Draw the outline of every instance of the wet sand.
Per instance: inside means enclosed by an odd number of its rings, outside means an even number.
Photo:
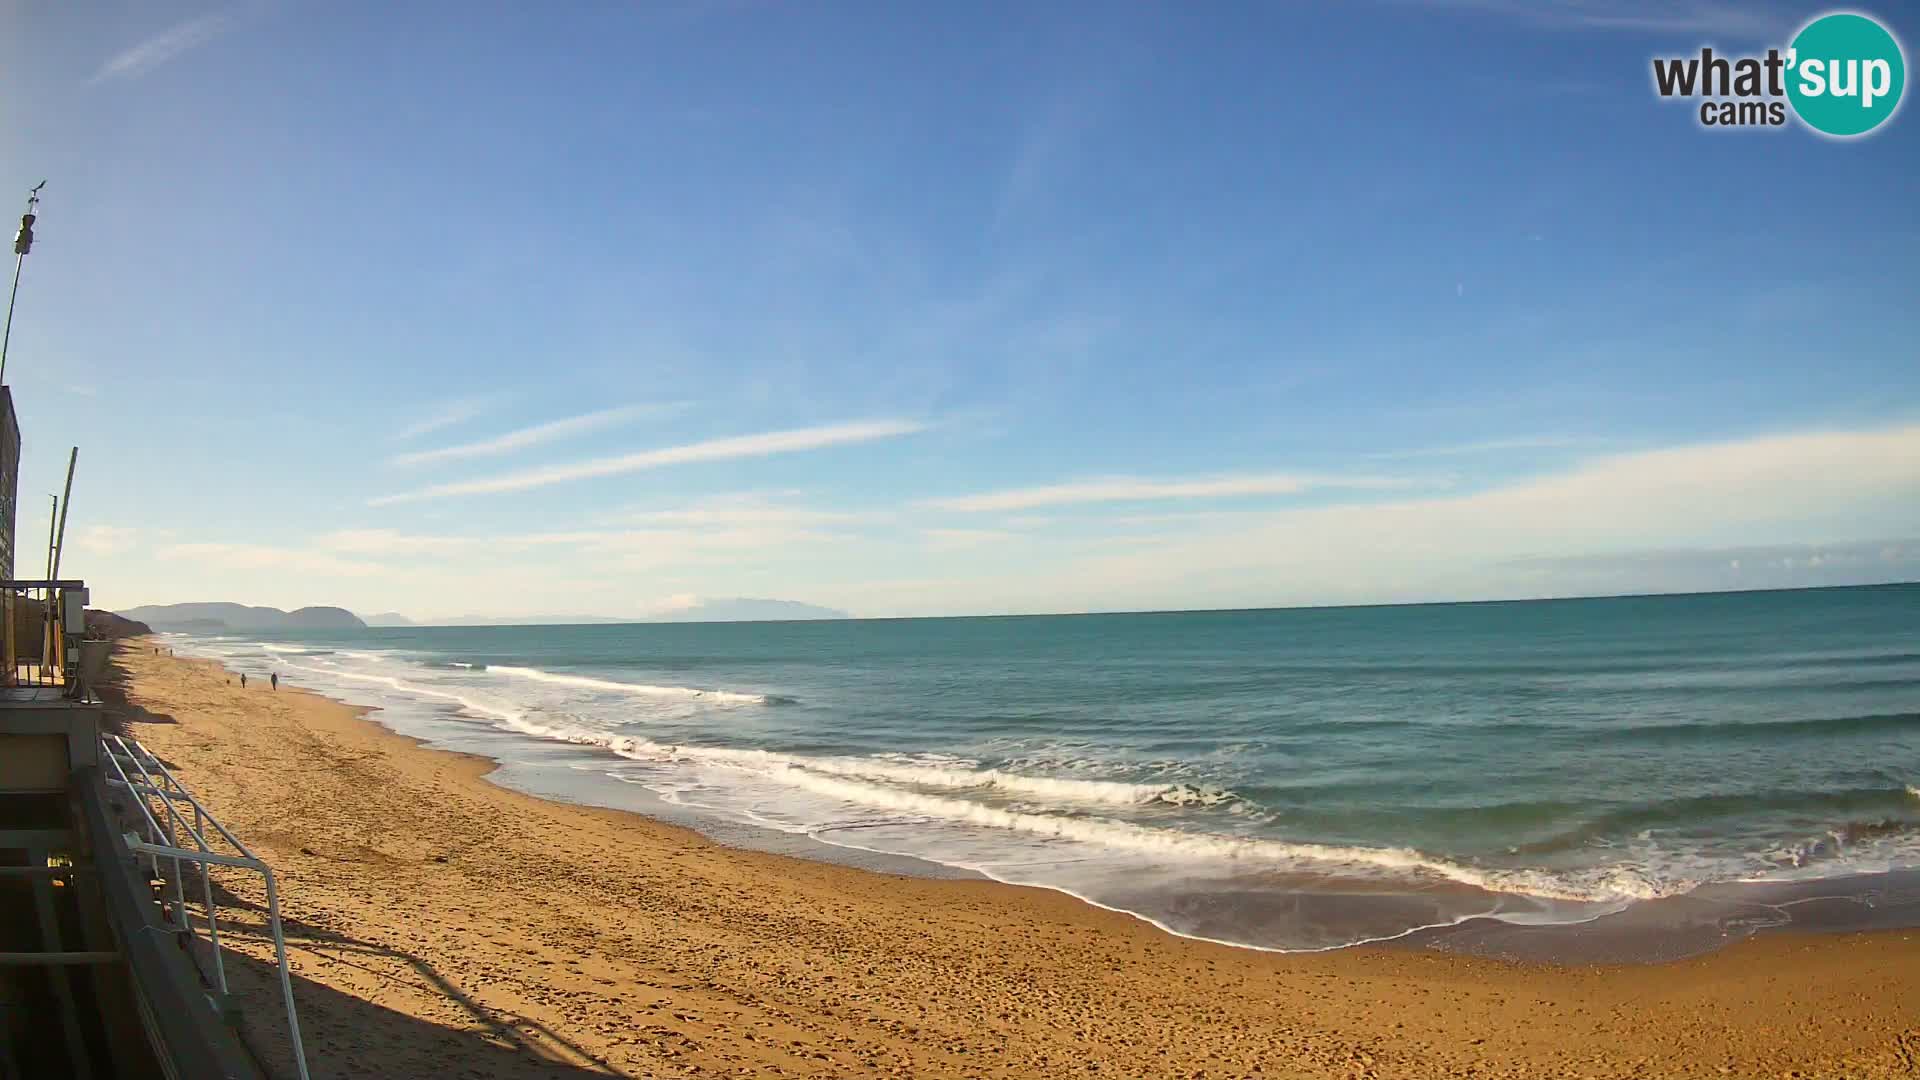
[[[492,761],[422,748],[326,698],[255,683],[244,690],[217,665],[153,655],[135,640],[117,654],[126,700],[112,710],[279,872],[306,1042],[316,1077],[1027,1077],[1920,1077],[1920,931],[1762,935],[1710,954],[1658,965],[1548,965],[1404,946],[1281,956],[1186,940],[1055,893],[980,881],[908,877],[724,847],[693,832],[640,816],[537,799],[486,781]],[[249,1034],[268,1064],[290,1076],[266,966],[236,963]],[[270,956],[255,915],[243,909],[230,939],[251,958]],[[236,904],[259,904],[258,890],[239,875],[224,878]]]

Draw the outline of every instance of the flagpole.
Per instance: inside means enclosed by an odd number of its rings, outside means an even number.
[[[26,213],[22,216],[20,228],[15,239],[16,264],[6,316],[4,333],[0,333],[0,386],[5,385],[5,369],[14,309],[25,255],[30,252],[33,240],[33,226],[37,217],[35,212],[39,198],[39,193],[46,184],[45,180],[30,190]]]

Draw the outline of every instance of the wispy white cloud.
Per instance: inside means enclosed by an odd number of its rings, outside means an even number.
[[[437,529],[349,528],[288,547],[249,543],[174,543],[155,530],[138,537],[168,569],[169,600],[246,591],[263,602],[339,603],[357,610],[632,613],[630,598],[670,593],[795,596],[870,614],[945,614],[1433,600],[1841,583],[1911,577],[1920,557],[1920,538],[1920,425],[1891,428],[1785,434],[1596,456],[1540,474],[1470,490],[1363,493],[1339,501],[1219,507],[1192,503],[1106,504],[1055,515],[1010,513],[960,522],[909,509],[869,513],[807,507],[790,494],[741,495],[560,525],[547,532],[467,533],[450,524]],[[471,598],[475,579],[498,583],[478,605]],[[131,538],[103,533],[110,546]]]
[[[1636,32],[1660,34],[1709,34],[1749,40],[1784,38],[1797,24],[1787,12],[1767,4],[1722,2],[1718,0],[1402,0],[1433,9],[1504,17],[1551,30]]]
[[[345,558],[326,552],[303,548],[241,543],[196,542],[170,545],[159,552],[163,559],[187,560],[213,566],[223,571],[272,570],[333,577],[361,577],[376,576],[387,572],[387,568],[375,563]]]
[[[1465,456],[1519,450],[1546,449],[1558,449],[1581,445],[1591,445],[1595,440],[1570,436],[1539,436],[1501,439],[1369,453],[1367,457],[1374,459],[1406,459],[1436,457]]]
[[[444,401],[428,407],[422,416],[412,423],[401,428],[394,436],[395,441],[407,441],[478,417],[494,406],[498,398],[487,396],[483,397],[466,397]]]
[[[623,406],[600,410],[519,429],[485,440],[434,449],[399,454],[390,459],[391,464],[406,466],[503,454],[557,440],[600,430],[648,415],[662,415],[688,407],[688,403],[677,402]]]
[[[980,574],[910,580],[911,570],[898,581],[864,567],[832,578],[792,579],[782,588],[873,615],[928,615],[1490,599],[1606,592],[1784,586],[1909,579],[1920,558],[1914,542],[1879,538],[1920,536],[1920,426],[1786,434],[1604,455],[1546,474],[1470,491],[1279,508],[1220,516],[1172,514],[1152,529],[1107,529],[1129,519],[1126,513],[1093,516],[1103,531],[1022,535],[1017,559]],[[1628,568],[1639,559],[1609,553],[1713,551],[1692,564],[1676,556],[1670,568]]]
[[[605,543],[624,535],[618,531],[600,530],[583,530],[495,535],[432,534],[410,533],[381,528],[336,530],[314,538],[314,547],[325,551],[367,556],[405,557],[410,556],[439,556],[483,552],[517,552],[538,547],[591,545]]]
[[[681,526],[805,526],[849,523],[886,517],[885,513],[826,509],[792,504],[762,494],[744,493],[740,494],[715,496],[686,507],[629,511],[616,516],[619,522],[635,524]]]
[[[1920,519],[1920,425],[1883,430],[1792,434],[1609,455],[1560,472],[1459,495],[1283,509],[1212,532],[1178,527],[1111,557],[1075,561],[1078,584],[1089,594],[1106,588],[1134,598],[1131,605],[1180,602],[1311,603],[1535,595],[1579,587],[1515,572],[1512,560],[1598,554],[1629,549],[1726,546],[1729,540],[1809,543],[1817,536],[1833,543],[1911,533]]]
[[[895,437],[924,430],[925,424],[916,421],[892,419],[854,422],[733,437],[514,472],[378,497],[368,501],[371,506],[480,494],[495,494],[530,490],[573,481],[617,475],[675,465],[770,456]]]
[[[1373,489],[1409,486],[1409,481],[1397,478],[1362,476],[1347,477],[1289,473],[1267,473],[1167,479],[1128,477],[1095,478],[1051,485],[924,500],[921,505],[934,509],[967,512],[1015,511],[1054,506],[1097,503],[1287,495],[1328,488]]]
[[[82,527],[71,542],[79,550],[88,554],[105,556],[117,554],[134,549],[140,542],[141,530],[131,527],[96,524]]]
[[[329,552],[380,557],[480,557],[489,554],[515,555],[536,548],[574,547],[584,554],[684,553],[697,548],[743,549],[844,536],[831,528],[891,519],[891,513],[830,510],[773,501],[764,494],[715,495],[684,507],[630,511],[591,517],[587,527],[541,532],[516,532],[500,534],[418,533],[380,527],[335,530],[315,537],[312,547]]]
[[[209,13],[173,26],[107,59],[90,79],[93,83],[137,77],[209,41],[232,26],[236,18],[230,10]]]
[[[929,528],[920,530],[922,541],[927,550],[940,553],[947,553],[972,550],[1004,543],[1017,538],[1021,535],[1013,530],[998,529],[951,528]]]
[[[1077,86],[1057,93],[1029,111],[1029,120],[1020,135],[996,198],[992,223],[996,232],[1023,213],[1034,209],[1070,173],[1076,151],[1091,124],[1094,109],[1089,87]]]

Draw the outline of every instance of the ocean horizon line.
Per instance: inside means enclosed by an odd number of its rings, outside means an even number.
[[[1773,595],[1895,588],[1920,586],[1920,580],[1905,579],[1832,585],[1553,595],[1445,600],[1429,600],[1219,607],[1125,608],[1087,610],[926,615],[851,615],[843,617],[690,620],[611,616],[592,616],[593,621],[579,622],[541,621],[541,616],[527,616],[527,622],[502,621],[482,623],[415,621],[406,626],[368,626],[372,630],[403,630],[416,628],[469,629],[496,627],[527,627],[711,625],[1045,619],[1099,616],[1138,616],[1351,610],[1508,605],[1517,604],[1744,595]],[[515,616],[486,617],[507,620]]]

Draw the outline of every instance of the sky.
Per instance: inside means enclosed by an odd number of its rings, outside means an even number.
[[[125,3],[0,3],[0,203],[47,179],[36,247],[25,263],[6,374],[24,430],[16,577],[33,576],[70,445],[81,447],[61,575],[86,578],[102,606],[211,600],[437,616],[567,613],[644,617],[719,597],[779,597],[880,616],[1371,603],[1839,584],[1920,579],[1920,123],[1910,107],[1866,139],[1831,141],[1802,128],[1712,132],[1651,88],[1651,57],[1781,47],[1820,6],[1597,0],[1362,0],[1349,4],[499,4]],[[1920,41],[1920,7],[1864,9]]]

